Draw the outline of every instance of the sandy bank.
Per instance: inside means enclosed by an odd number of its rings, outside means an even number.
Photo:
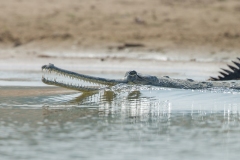
[[[149,1],[141,0],[102,0],[80,1],[72,0],[68,1],[62,0],[30,0],[32,1],[24,0],[0,0],[0,45],[14,47],[24,46],[33,48],[40,47],[47,49],[52,48],[61,48],[110,49],[121,49],[125,48],[125,44],[133,43],[142,46],[137,48],[138,50],[162,52],[166,52],[170,49],[198,49],[202,47],[206,48],[213,53],[221,51],[230,51],[239,49],[240,39],[240,2],[235,0],[230,0],[226,1],[222,0],[203,0],[199,1],[187,0],[177,1],[179,0],[153,0]]]

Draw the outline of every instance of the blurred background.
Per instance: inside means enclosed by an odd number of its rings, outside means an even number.
[[[27,46],[36,47],[42,46],[47,47],[60,47],[101,48],[111,49],[115,47],[122,50],[124,43],[134,43],[141,44],[142,49],[149,51],[161,51],[178,48],[187,49],[194,49],[200,47],[204,47],[213,50],[217,48],[220,50],[228,50],[239,49],[240,39],[240,2],[237,0],[162,0],[93,0],[88,1],[78,0],[30,0],[0,0],[0,39],[1,45],[7,45],[13,47]]]

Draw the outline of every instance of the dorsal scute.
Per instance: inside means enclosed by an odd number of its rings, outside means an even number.
[[[230,68],[228,69],[223,69],[221,68],[222,71],[219,72],[221,75],[217,77],[210,77],[209,80],[213,81],[217,81],[232,80],[239,80],[240,78],[240,58],[238,57],[237,59],[239,62],[233,61],[232,62],[237,66],[230,65],[226,65]],[[225,72],[222,72],[223,71]]]

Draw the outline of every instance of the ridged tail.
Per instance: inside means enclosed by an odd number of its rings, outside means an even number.
[[[222,71],[219,71],[220,74],[222,74],[217,77],[210,77],[209,80],[213,81],[217,81],[232,80],[240,80],[240,62],[240,58],[237,58],[237,59],[239,62],[231,61],[239,68],[234,67],[236,66],[228,65],[229,69],[222,69],[221,67]]]

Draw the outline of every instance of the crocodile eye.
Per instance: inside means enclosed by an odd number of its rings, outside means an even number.
[[[129,75],[133,76],[137,74],[137,72],[135,71],[131,71],[130,70]]]

